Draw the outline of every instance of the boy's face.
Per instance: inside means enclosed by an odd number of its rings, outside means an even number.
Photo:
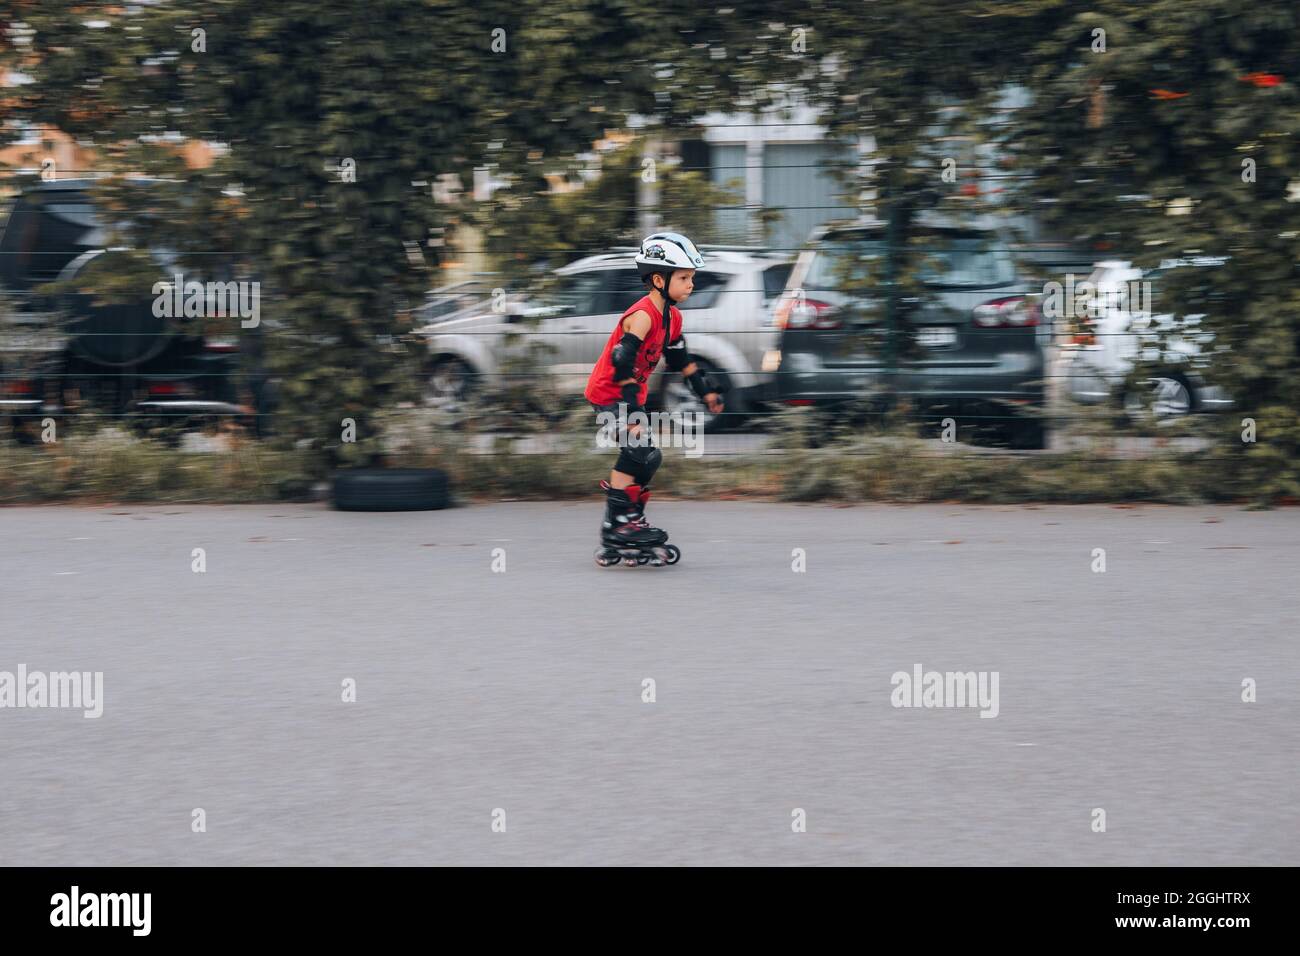
[[[675,270],[671,275],[668,285],[667,296],[676,302],[684,301],[693,292],[694,269]]]

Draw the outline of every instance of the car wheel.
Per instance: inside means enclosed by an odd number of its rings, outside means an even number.
[[[666,373],[660,392],[660,410],[675,416],[690,413],[701,416],[694,420],[701,421],[703,433],[713,434],[729,430],[739,425],[745,416],[739,405],[737,397],[730,391],[723,393],[724,411],[720,416],[709,411],[702,400],[698,398],[679,373]],[[696,364],[708,374],[713,381],[724,383],[728,380],[726,374],[708,362],[696,359]]]
[[[477,381],[473,369],[463,360],[453,357],[445,357],[437,360],[430,366],[426,374],[422,395],[423,403],[428,407],[451,411],[461,411],[466,407],[476,389]]]
[[[1130,423],[1136,424],[1143,421],[1153,420],[1157,425],[1174,421],[1186,416],[1196,410],[1196,391],[1187,376],[1180,372],[1163,372],[1139,381],[1125,390],[1122,399],[1123,410]]]
[[[15,415],[10,417],[7,422],[12,439],[15,444],[28,446],[40,444],[40,419]]]

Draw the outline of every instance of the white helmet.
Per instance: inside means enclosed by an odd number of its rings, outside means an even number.
[[[678,233],[656,233],[645,238],[642,242],[636,258],[637,267],[642,278],[657,272],[668,274],[677,269],[695,269],[704,266],[704,259],[692,241]]]

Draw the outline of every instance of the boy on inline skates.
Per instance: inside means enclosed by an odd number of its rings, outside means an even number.
[[[621,404],[627,426],[625,437],[620,435],[620,453],[608,479],[600,483],[606,494],[606,508],[596,560],[598,565],[675,563],[681,552],[666,543],[667,533],[648,524],[643,515],[651,481],[662,460],[662,452],[653,446],[648,427],[631,421],[635,412],[645,413],[649,380],[662,354],[671,370],[679,373],[712,413],[721,414],[724,404],[718,387],[690,357],[682,332],[682,314],[674,305],[692,293],[695,270],[705,262],[692,241],[676,233],[656,233],[643,240],[635,261],[648,293],[628,308],[617,322],[590,376],[584,395],[598,413],[619,413]]]

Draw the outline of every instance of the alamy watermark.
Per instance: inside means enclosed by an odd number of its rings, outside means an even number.
[[[1000,671],[952,672],[924,671],[921,663],[915,663],[912,672],[898,671],[891,676],[891,705],[896,708],[980,708],[980,718],[996,718],[1000,712],[999,691]]]
[[[1067,274],[1065,283],[1054,281],[1044,284],[1040,307],[1043,317],[1051,319],[1076,318],[1098,319],[1114,313],[1122,312],[1137,317],[1148,317],[1152,316],[1151,283],[1145,280],[1133,280],[1101,288],[1087,280],[1076,283],[1073,274]]]
[[[657,446],[682,448],[688,458],[703,456],[704,425],[705,417],[701,412],[688,410],[668,412],[647,412],[635,411],[628,415],[626,403],[619,403],[618,412],[602,411],[597,413],[597,422],[600,429],[597,435],[597,447],[601,448]],[[639,430],[629,434],[629,429],[635,426]]]
[[[183,274],[176,272],[171,282],[161,281],[155,282],[151,290],[154,295],[153,316],[160,318],[211,318],[231,316],[241,318],[240,327],[247,329],[260,325],[260,283],[256,281],[201,282],[196,280],[185,281]]]
[[[84,718],[99,718],[103,712],[103,672],[28,672],[25,664],[19,664],[16,672],[0,671],[0,708],[53,708],[84,709]]]
[[[78,885],[72,885],[68,893],[55,893],[51,898],[50,925],[54,927],[76,928],[81,927],[108,927],[131,928],[133,936],[148,936],[151,931],[151,892],[111,893],[82,892]]]

